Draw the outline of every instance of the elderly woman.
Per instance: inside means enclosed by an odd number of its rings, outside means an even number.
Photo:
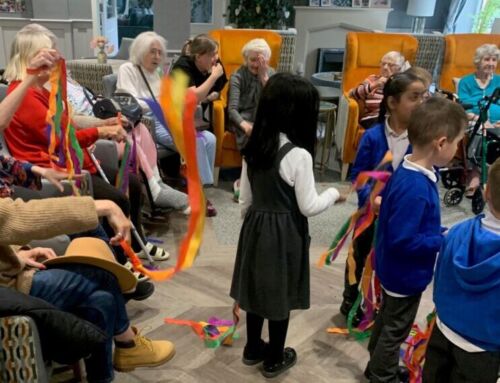
[[[383,89],[385,84],[390,76],[405,69],[405,58],[401,53],[394,51],[390,51],[383,56],[380,63],[380,71],[378,75],[369,75],[364,81],[354,88],[350,90],[349,95],[355,99],[360,106],[359,119],[359,123],[367,130],[373,123],[377,121],[381,102],[383,98]]]
[[[31,240],[48,238],[60,234],[70,234],[96,228],[101,217],[107,219],[114,233],[111,242],[115,244],[121,239],[130,240],[130,222],[116,204],[108,200],[95,201],[89,197],[62,197],[24,202],[20,199],[0,198],[0,286],[9,287],[46,301],[62,310],[74,313],[98,326],[106,332],[107,341],[95,348],[89,357],[85,359],[88,382],[111,382],[114,377],[113,368],[130,371],[138,367],[154,366],[162,364],[171,359],[175,353],[174,345],[167,341],[153,341],[143,336],[131,325],[126,311],[124,298],[116,276],[105,270],[97,267],[73,264],[60,267],[56,266],[49,269],[41,262],[45,259],[56,258],[52,249],[12,246],[26,243]],[[30,74],[0,104],[0,113],[3,117],[0,124],[0,132],[4,129],[34,82],[34,75]],[[28,68],[35,69],[41,68],[50,69],[60,56],[53,50],[42,50],[31,59]],[[7,174],[13,175],[9,169],[2,169],[2,176]],[[115,346],[114,360],[112,349],[114,339]]]
[[[459,98],[462,102],[474,105],[471,117],[475,119],[479,113],[478,103],[483,97],[492,95],[496,88],[500,87],[500,75],[496,74],[497,65],[500,55],[500,51],[495,44],[484,44],[477,48],[474,58],[474,64],[476,67],[476,71],[460,79],[458,86],[458,94]],[[492,103],[489,110],[488,121],[496,127],[500,127],[500,106],[496,103]]]
[[[242,49],[242,53],[245,63],[235,72],[231,75],[229,89],[228,106],[227,106],[230,123],[230,128],[236,135],[237,146],[240,150],[244,147],[252,131],[253,124],[260,94],[269,77],[276,72],[268,66],[271,55],[271,50],[265,39],[258,39],[254,39],[245,44]]]
[[[479,112],[478,102],[485,96],[491,96],[496,88],[500,87],[500,76],[495,73],[500,55],[500,51],[495,44],[484,44],[477,48],[473,61],[476,67],[476,71],[460,79],[458,86],[458,95],[461,102],[474,105],[469,114],[472,123],[477,120]],[[470,170],[468,174],[469,181],[465,195],[469,198],[473,196],[480,183],[480,176],[479,169],[471,163],[469,163]],[[486,128],[500,128],[500,106],[496,103],[491,103],[488,114],[488,121],[486,121]]]
[[[160,92],[161,72],[166,56],[166,39],[154,32],[150,31],[139,34],[134,40],[130,48],[130,62],[124,64],[119,68],[118,75],[117,89],[125,90],[138,98],[147,116],[153,118],[155,122],[155,133],[157,145],[176,150],[174,141],[167,129],[153,114],[145,102],[141,100],[145,98],[152,99],[157,99]],[[200,174],[201,180],[204,185],[213,184],[213,172],[215,156],[215,137],[210,131],[202,131],[197,134],[197,161]],[[212,214],[207,209],[208,215]]]
[[[50,71],[43,71],[37,74],[36,78],[26,91],[26,94],[4,133],[5,139],[11,153],[15,158],[47,168],[52,167],[52,160],[49,156],[48,149],[49,145],[46,130],[46,117],[49,106],[49,91],[47,90]],[[31,24],[24,27],[17,33],[12,45],[11,56],[4,75],[6,79],[10,81],[8,92],[15,92],[27,75],[30,60],[42,50],[50,52],[55,50],[56,36],[41,25]],[[90,172],[94,195],[95,199],[110,199],[120,206],[126,216],[130,215],[143,241],[145,241],[141,223],[141,211],[143,202],[140,180],[132,173],[129,178],[129,197],[102,179],[88,153],[85,149],[83,155],[83,168]],[[126,137],[126,133],[120,124],[115,124],[76,130],[76,137],[83,149],[89,148],[100,138],[122,141]],[[147,247],[153,257],[158,260],[168,259],[169,255],[166,251],[148,243]],[[143,256],[140,245],[134,239],[133,244],[134,250]],[[108,178],[112,180],[117,176],[103,166]],[[65,110],[62,117],[64,122],[70,117]],[[105,225],[108,235],[112,235],[110,225]]]

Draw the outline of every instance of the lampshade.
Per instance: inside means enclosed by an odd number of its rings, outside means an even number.
[[[436,0],[408,0],[407,13],[410,16],[425,17],[429,17],[434,15],[434,11],[436,2]]]

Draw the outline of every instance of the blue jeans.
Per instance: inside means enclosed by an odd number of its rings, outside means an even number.
[[[209,185],[214,183],[214,165],[215,161],[216,139],[214,134],[207,130],[206,130],[196,132],[196,140],[197,162],[199,172],[202,184],[205,185]],[[157,143],[160,146],[166,147],[172,150],[177,151],[172,137],[166,128],[151,113],[147,117],[154,118],[155,124],[155,132]]]
[[[100,268],[88,265],[74,264],[67,264],[34,273],[30,295],[44,300],[63,310],[74,314],[90,322],[104,330],[108,336],[107,342],[98,347],[85,362],[89,382],[96,383],[104,383],[111,382],[114,377],[112,354],[113,337],[126,331],[130,325],[126,311],[124,299],[115,276],[109,272]]]

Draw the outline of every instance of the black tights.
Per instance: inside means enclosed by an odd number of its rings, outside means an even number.
[[[284,348],[287,332],[289,322],[289,318],[278,321],[268,320],[269,340],[269,345],[267,354],[265,360],[265,364],[272,364],[281,362],[283,359]],[[247,311],[246,317],[247,321],[247,348],[250,350],[258,350],[262,343],[261,336],[263,326],[264,318],[256,314]]]

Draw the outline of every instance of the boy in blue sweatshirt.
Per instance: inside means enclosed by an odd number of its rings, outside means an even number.
[[[414,153],[405,156],[402,165],[395,171],[383,193],[377,232],[377,242],[375,250],[375,269],[382,286],[382,304],[374,325],[368,348],[370,353],[370,359],[365,374],[372,382],[399,383],[398,370],[400,346],[409,334],[417,312],[422,292],[431,281],[437,253],[443,240],[440,218],[440,204],[438,190],[436,184],[438,180],[434,167],[445,166],[453,157],[467,125],[467,117],[461,106],[445,99],[435,97],[427,100],[413,111],[407,133]]]
[[[496,383],[500,366],[500,184],[500,158],[490,168],[488,183],[484,194],[490,211],[456,225],[446,235],[438,257],[434,282],[434,299],[437,315],[436,322],[427,349],[423,375],[423,383],[457,383],[461,382],[478,383]]]

